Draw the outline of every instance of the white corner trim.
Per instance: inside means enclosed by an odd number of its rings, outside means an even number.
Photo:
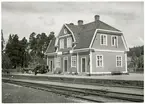
[[[75,37],[73,33],[69,27],[65,24],[63,25],[71,32],[74,39],[74,41],[76,41]]]
[[[129,49],[127,45],[126,41],[123,34],[122,36],[121,36],[121,37],[123,41],[123,43],[125,47],[126,51],[129,51]]]
[[[126,72],[128,72],[127,67],[127,51],[125,54],[125,68]]]
[[[92,72],[92,51],[90,51],[90,75]]]
[[[79,73],[79,54],[77,52],[77,73]]]
[[[89,47],[91,48],[92,45],[95,38],[96,34],[98,31],[98,30],[106,32],[108,32],[118,33],[122,33],[123,32],[114,31],[101,29],[96,29],[95,31],[92,39]]]

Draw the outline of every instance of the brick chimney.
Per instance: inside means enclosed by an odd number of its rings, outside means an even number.
[[[96,22],[97,21],[101,18],[100,17],[99,15],[95,15],[94,17]]]
[[[78,24],[79,26],[83,25],[83,20],[78,20]]]

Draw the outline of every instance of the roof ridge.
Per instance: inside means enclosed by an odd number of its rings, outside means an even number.
[[[106,25],[111,27],[112,28],[117,29],[115,30],[121,31],[112,26],[100,20],[98,21],[101,22]]]

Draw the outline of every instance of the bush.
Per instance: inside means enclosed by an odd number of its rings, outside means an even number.
[[[33,69],[31,68],[23,68],[21,71],[23,74],[24,72],[28,73],[32,72]]]
[[[37,74],[38,73],[39,73],[43,74],[48,72],[47,66],[43,65],[37,65],[34,69],[33,71]]]

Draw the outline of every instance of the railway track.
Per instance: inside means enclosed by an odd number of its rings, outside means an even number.
[[[122,93],[112,92],[101,90],[95,90],[85,89],[81,89],[69,87],[60,86],[44,84],[40,83],[36,83],[30,82],[20,81],[5,79],[2,80],[4,81],[2,82],[9,83],[20,85],[25,87],[29,87],[37,89],[46,91],[62,95],[65,95],[67,97],[73,97],[83,100],[93,102],[103,102],[101,103],[106,102],[143,102],[144,100],[144,99],[143,95],[132,94]]]

